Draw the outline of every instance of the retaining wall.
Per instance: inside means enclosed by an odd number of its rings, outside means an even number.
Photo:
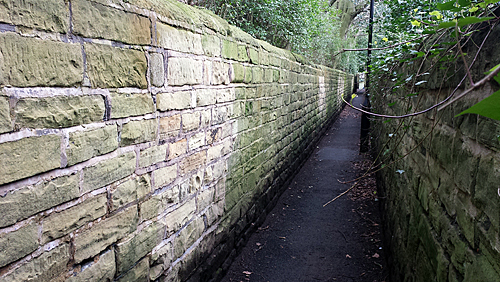
[[[20,1],[0,1],[0,281],[202,281],[219,277],[237,251],[277,198],[286,182],[300,166],[324,128],[341,109],[340,96],[345,92],[351,93],[352,77],[340,71],[309,64],[301,57],[254,39],[206,10],[197,9],[172,0],[30,0]]]
[[[386,159],[385,164],[405,156],[402,160],[380,171],[380,187],[385,210],[386,237],[390,251],[393,274],[392,281],[482,281],[487,282],[500,281],[500,122],[474,114],[455,116],[500,88],[492,81],[440,112],[431,111],[413,118],[405,119],[405,124],[397,131],[399,121],[377,122],[372,136],[378,152],[394,151],[393,157]],[[425,109],[445,99],[457,85],[465,74],[461,58],[457,59],[442,69],[436,67],[430,74],[418,80],[428,80],[415,90],[419,95],[412,97],[409,107]],[[500,29],[498,25],[492,32],[482,49],[471,71],[475,82],[484,77],[484,73],[500,63],[500,54],[497,39],[500,35]],[[377,90],[386,95],[374,95],[372,101],[377,111],[392,115],[405,113],[406,106],[389,94],[390,84],[387,91]],[[470,38],[463,49],[469,66],[490,27]],[[406,75],[415,74],[421,62],[417,60],[413,64],[397,71]],[[430,59],[421,69],[426,69],[438,59]],[[406,95],[410,93],[407,89],[397,92]],[[398,102],[393,106],[387,106],[394,101]]]

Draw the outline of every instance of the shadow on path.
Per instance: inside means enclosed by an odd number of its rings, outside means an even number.
[[[354,167],[366,158],[359,154],[360,114],[346,106],[338,119],[326,132],[312,155],[295,177],[265,221],[251,237],[239,256],[235,260],[222,281],[268,281],[272,282],[291,281],[348,281],[375,282],[386,281],[387,273],[381,241],[381,228],[378,204],[374,196],[355,200],[347,194],[323,208],[325,203],[350,187],[350,184],[341,184],[338,180],[342,181],[354,179],[361,172]],[[362,96],[354,99],[354,104],[359,104],[362,100]]]

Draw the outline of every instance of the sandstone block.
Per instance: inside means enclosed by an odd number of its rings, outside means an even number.
[[[244,83],[248,83],[247,84],[252,82],[253,76],[252,67],[245,67],[245,74]]]
[[[91,282],[108,281],[112,281],[114,277],[116,272],[115,257],[113,250],[110,250],[98,257],[98,261],[94,260],[91,265],[85,268],[80,272],[73,275],[66,280],[68,282],[73,282],[86,281]]]
[[[232,89],[221,89],[217,90],[216,95],[217,104],[218,103],[222,103],[232,101],[235,99],[235,90],[231,88]]]
[[[186,224],[191,218],[194,214],[196,210],[196,205],[195,198],[194,198],[184,203],[182,206],[181,206],[175,210],[168,214],[160,220],[166,227],[167,232],[166,237],[168,237],[173,234],[180,230],[180,228]]]
[[[144,115],[155,111],[153,100],[150,94],[130,93],[111,93],[111,118],[120,118],[134,116]]]
[[[202,191],[197,195],[197,207],[199,211],[202,211],[214,202],[214,192],[215,188],[213,187],[209,188]]]
[[[151,83],[152,85],[157,87],[161,87],[164,85],[165,81],[165,76],[164,59],[163,55],[158,53],[151,53],[150,56],[150,69]]]
[[[72,15],[73,33],[92,38],[101,38],[133,44],[147,45],[151,43],[151,23],[148,18],[131,13],[126,12],[94,2],[82,0],[71,1],[72,7]]]
[[[171,263],[173,254],[172,253],[172,242],[168,242],[163,244],[159,249],[153,250],[151,257],[151,268],[149,274],[150,280],[155,280],[161,276],[166,269],[168,269]]]
[[[210,124],[212,119],[211,118],[211,111],[209,108],[208,110],[202,111],[201,112],[201,127],[208,127]]]
[[[202,35],[202,45],[204,52],[205,55],[211,57],[220,57],[221,55],[221,40],[217,36],[204,34],[206,35]]]
[[[174,259],[179,257],[192,245],[193,245],[203,232],[204,228],[204,223],[202,217],[198,217],[189,224],[189,225],[184,228],[175,239],[174,244]]]
[[[103,96],[93,95],[91,96],[67,96],[43,98],[26,98],[19,100],[15,108],[16,122],[17,126],[23,128],[58,128],[69,127],[103,120],[105,109]]]
[[[43,172],[60,167],[61,161],[60,151],[61,141],[61,137],[54,135],[47,135],[45,136],[25,138],[17,141],[9,142],[0,144],[0,166],[2,169],[0,176],[0,184],[8,183],[17,180]]]
[[[141,151],[140,153],[139,162],[139,167],[147,167],[153,164],[155,164],[166,160],[167,153],[167,149],[168,145],[166,143],[165,145],[155,146],[152,147]]]
[[[189,140],[188,145],[189,143],[189,150],[194,150],[205,145],[205,132],[200,132],[190,137]]]
[[[216,90],[210,89],[199,89],[194,92],[194,95],[196,95],[196,105],[199,106],[205,106],[212,105],[216,103]]]
[[[117,281],[119,282],[138,282],[149,281],[149,274],[150,270],[149,261],[149,257],[146,257],[143,259],[138,263],[129,271],[123,276]]]
[[[187,140],[185,139],[183,139],[179,141],[171,144],[169,146],[169,150],[168,159],[170,160],[178,157],[186,153],[187,151]]]
[[[225,122],[228,119],[229,113],[228,107],[222,107],[218,106],[220,107],[214,108],[213,115],[212,124],[216,125],[217,124],[221,124]]]
[[[169,189],[163,190],[142,203],[140,207],[141,215],[141,219],[144,220],[150,219],[155,217],[162,213],[167,208],[179,203],[179,186],[175,186]]]
[[[120,145],[124,146],[146,142],[155,140],[156,138],[158,127],[158,123],[156,119],[148,119],[150,120],[145,120],[131,121],[123,125],[121,136],[121,140]]]
[[[35,224],[31,224],[20,228],[14,231],[0,235],[0,248],[3,252],[0,252],[0,268],[23,257],[29,254],[38,248],[38,226]]]
[[[153,176],[155,188],[159,188],[169,184],[173,182],[176,179],[177,175],[177,166],[176,164],[174,165],[168,166],[161,168],[158,169],[153,172]]]
[[[83,81],[83,58],[80,45],[60,42],[46,41],[33,38],[24,37],[11,33],[2,33],[0,36],[0,52],[2,56],[0,63],[0,85],[8,85],[21,87],[40,86],[77,86]]]
[[[194,130],[198,128],[199,128],[200,122],[200,112],[195,112],[193,113],[188,113],[182,114],[182,128],[184,132],[186,132]]]
[[[237,59],[238,61],[247,62],[249,61],[249,59],[246,46],[242,45],[239,45],[238,48],[238,57]]]
[[[112,183],[134,173],[136,166],[135,152],[130,152],[111,159],[102,161],[93,166],[85,168],[83,171],[83,176],[82,193],[85,193],[94,190]]]
[[[180,114],[168,117],[163,117],[159,119],[159,131],[160,139],[165,139],[171,137],[175,137],[179,135],[181,124],[181,116]]]
[[[142,230],[136,234],[132,234],[125,238],[123,242],[118,244],[116,248],[117,272],[122,273],[128,270],[140,259],[152,251],[152,249],[162,241],[165,234],[165,226],[160,223],[155,222]]]
[[[157,106],[158,110],[162,111],[175,110],[179,110],[191,108],[195,107],[193,102],[192,91],[179,91],[181,92],[167,93],[161,93],[157,94]]]
[[[223,40],[222,47],[222,57],[226,59],[234,59],[234,60],[238,59],[238,47],[237,43],[231,41],[225,40]]]
[[[252,70],[252,83],[259,83],[263,82],[263,69],[259,67],[253,67]]]
[[[26,187],[7,194],[3,197],[0,197],[0,214],[2,215],[0,218],[0,227],[7,226],[42,211],[58,205],[78,197],[79,196],[78,177],[77,175],[71,175],[69,176],[59,177],[48,182],[44,182],[36,185]]]
[[[206,151],[202,151],[197,153],[196,153],[189,156],[183,159],[180,163],[180,170],[183,175],[193,170],[197,169],[204,164],[205,164],[206,158]]]
[[[89,159],[93,157],[105,154],[113,151],[118,148],[118,133],[116,125],[111,125],[96,129],[88,131],[69,132],[69,146],[66,150],[67,157],[69,166]]]
[[[250,48],[249,47],[248,51],[250,62],[253,64],[259,64],[259,53],[256,49]]]
[[[86,231],[76,235],[74,240],[75,252],[74,258],[76,263],[78,263],[99,253],[110,245],[114,243],[136,230],[138,217],[137,210],[137,206],[131,206],[125,210],[92,226],[92,228]]]
[[[4,1],[0,2],[0,21],[12,24],[17,25],[44,30],[62,33],[66,33],[68,31],[69,23],[69,10],[64,1],[54,0],[41,1],[33,0],[29,0],[25,1]]]
[[[234,74],[234,78],[232,82],[239,83],[240,83],[244,82],[245,78],[245,67],[240,64],[233,64],[232,66],[232,70]]]
[[[164,47],[164,48],[181,52],[196,54],[200,55],[204,53],[202,45],[201,35],[190,32],[185,30],[177,29],[167,25],[161,23],[157,23],[157,34],[158,42],[159,46]],[[170,62],[169,67],[170,69]]]
[[[93,88],[113,88],[128,87],[147,88],[146,76],[147,66],[146,56],[143,52],[135,50],[123,49],[109,46],[92,44],[86,44],[84,45],[87,56],[88,74]]]
[[[0,134],[3,133],[8,132],[13,130],[13,126],[12,121],[10,114],[10,110],[9,101],[8,97],[0,96]]]
[[[53,278],[62,273],[65,269],[70,257],[69,251],[69,247],[67,244],[63,244],[49,251],[43,253],[38,257],[34,258],[17,268],[10,274],[2,278],[4,282],[31,281],[53,281]]]
[[[61,237],[79,228],[85,224],[105,215],[107,210],[107,198],[106,194],[103,194],[89,199],[83,202],[82,203],[60,212],[54,212],[44,219],[42,225],[42,243],[44,244],[48,242]]]
[[[192,85],[201,84],[203,81],[203,62],[189,58],[169,58],[168,65],[167,83],[171,86]]]
[[[215,61],[213,62],[212,63],[212,76],[211,83],[212,85],[229,84],[230,82],[230,65],[223,62]]]
[[[111,197],[112,209],[114,210],[124,205],[134,201],[141,198],[151,192],[151,183],[149,175],[146,174],[129,180],[117,186],[111,193]]]

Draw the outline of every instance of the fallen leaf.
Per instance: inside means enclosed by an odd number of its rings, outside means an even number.
[[[286,239],[286,237],[279,237],[279,239]]]
[[[377,253],[376,253],[371,257],[375,258],[379,258],[381,256]]]
[[[350,255],[346,254],[346,258],[352,258]]]
[[[262,246],[260,245],[262,244],[257,242],[256,245],[258,246]]]
[[[248,271],[243,271],[243,274],[247,275],[251,275],[253,273]]]

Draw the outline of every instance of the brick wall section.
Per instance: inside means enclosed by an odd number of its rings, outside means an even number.
[[[394,156],[401,156],[418,147],[403,160],[382,171],[380,184],[383,188],[387,238],[391,250],[394,276],[391,281],[448,281],[452,282],[473,281],[500,281],[500,243],[499,239],[500,221],[500,122],[476,115],[454,116],[500,88],[495,81],[474,92],[438,114],[432,112],[416,117],[410,125],[408,130]],[[462,70],[452,78],[442,79],[445,74],[441,71],[429,74],[426,88],[418,88],[419,97],[413,99],[413,109],[420,98],[420,109],[429,107],[445,98],[457,84],[464,74],[459,61],[455,69]],[[500,29],[497,25],[484,46],[472,71],[475,82],[483,77],[485,72],[500,62],[500,55],[497,38],[500,34]],[[386,150],[385,143],[389,142],[391,149],[402,134],[388,135],[395,132],[398,122],[378,123],[373,136],[379,150]],[[375,95],[374,104],[379,112],[394,114],[403,112],[403,106],[388,107],[389,100],[381,95]],[[475,55],[476,47],[470,42],[463,48],[471,60]],[[485,32],[473,38],[474,42],[482,42]],[[401,71],[417,71],[412,68]],[[404,170],[401,174],[396,170]]]
[[[0,4],[0,281],[162,281],[200,281],[218,277],[241,245],[273,204],[287,181],[299,167],[318,139],[323,128],[334,118],[341,108],[340,95],[351,92],[352,77],[340,71],[309,64],[301,57],[254,39],[216,16],[172,0],[87,1],[81,0],[6,1]]]

